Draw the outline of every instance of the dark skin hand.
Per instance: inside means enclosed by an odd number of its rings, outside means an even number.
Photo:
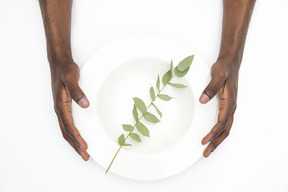
[[[212,78],[210,82],[203,92],[199,100],[204,104],[208,102],[218,93],[219,97],[219,108],[218,121],[212,129],[202,140],[203,145],[209,143],[203,153],[203,157],[208,157],[226,138],[228,136],[232,126],[234,114],[236,109],[237,101],[238,80],[239,70],[241,62],[247,33],[250,20],[256,0],[223,0],[223,17],[222,38],[219,56],[216,63],[214,63],[211,69],[211,76]]]
[[[73,60],[71,51],[70,36],[72,0],[39,0],[46,35],[48,59],[50,65],[54,106],[63,136],[68,142],[79,154],[85,160],[89,160],[89,155],[87,152],[87,144],[78,131],[73,122],[73,118],[71,112],[71,102],[74,101],[84,108],[89,107],[89,101],[78,85],[79,75],[79,67]],[[202,155],[207,158],[228,135],[232,126],[234,113],[236,109],[237,100],[238,76],[244,48],[247,31],[254,6],[256,0],[223,0],[223,21],[221,47],[217,62],[212,65],[211,72],[212,80],[205,89],[199,100],[204,104],[208,102],[218,93],[220,100],[218,121],[211,131],[202,140],[203,145],[209,143]]]
[[[85,161],[89,160],[89,155],[87,152],[87,144],[78,131],[73,122],[73,118],[71,112],[71,102],[73,100],[83,108],[87,108],[89,105],[88,99],[78,85],[79,75],[79,67],[73,60],[71,52],[70,37],[71,14],[72,0],[39,0],[45,31],[47,43],[47,48],[48,58],[50,66],[54,107],[64,139],[72,146]]]

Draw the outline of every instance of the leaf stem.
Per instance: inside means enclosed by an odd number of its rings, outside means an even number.
[[[152,100],[146,109],[146,112],[152,104],[156,99],[161,92],[166,86],[175,76],[178,72],[174,74],[169,80],[159,91],[155,97],[154,100]],[[120,146],[114,156],[105,173],[106,175],[109,170],[115,159],[123,145],[120,145]],[[143,118],[144,114],[142,114],[142,115],[138,120],[133,127],[134,129],[137,123],[138,122]],[[130,135],[131,133],[131,130],[124,140],[125,141],[123,142],[124,144]]]

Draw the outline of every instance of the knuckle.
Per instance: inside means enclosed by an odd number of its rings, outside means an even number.
[[[230,132],[229,131],[225,131],[223,134],[224,138],[227,138],[229,136]]]
[[[217,124],[219,125],[216,127],[215,128],[215,132],[218,131],[216,132],[221,132],[225,129],[226,125],[226,122],[220,121],[219,120]]]
[[[73,135],[74,131],[72,127],[74,127],[70,124],[65,123],[65,125],[64,132],[69,135]]]
[[[80,135],[76,128],[75,127],[71,122],[70,124],[66,125],[64,129],[64,132],[69,136],[72,138],[76,139],[77,136]]]
[[[236,100],[232,98],[232,99],[229,100],[229,105],[231,106],[231,110],[234,110],[236,105]]]
[[[58,112],[60,110],[60,106],[61,106],[63,102],[61,101],[63,100],[60,93],[56,93],[53,99],[54,99],[54,110],[55,108]]]
[[[234,111],[232,112],[235,112],[237,108],[237,103],[235,101],[234,107]]]
[[[65,140],[68,141],[69,137],[70,136],[65,133],[67,132],[63,132],[62,135]]]
[[[56,114],[60,114],[61,110],[61,108],[58,101],[56,101],[54,105],[54,110]]]
[[[62,102],[58,99],[54,102],[54,111],[58,114],[60,114],[62,110],[60,106],[61,106]]]
[[[211,141],[210,143],[211,147],[211,152],[213,152],[218,146],[218,145],[215,141]]]
[[[57,115],[59,112],[59,107],[56,105],[54,105],[54,110]]]
[[[237,104],[237,98],[236,97],[231,95],[231,97],[230,95],[227,99],[227,103],[229,107],[229,109],[233,111],[236,110]]]
[[[64,82],[68,82],[72,80],[76,80],[74,79],[78,80],[79,78],[80,69],[79,68],[77,64],[76,63],[72,63],[63,71],[62,72],[62,79]]]
[[[74,79],[75,77],[75,75],[73,73],[69,72],[64,72],[62,75],[62,79],[64,82],[68,82]]]
[[[62,137],[67,141],[69,141],[70,137],[65,131],[66,130],[62,131]]]
[[[217,86],[215,85],[214,85],[209,88],[208,93],[209,93],[213,95],[217,94],[218,90]]]
[[[222,78],[222,79],[226,79],[228,77],[229,71],[226,66],[220,65],[215,64],[215,65],[212,66],[212,76],[216,76]]]
[[[214,74],[218,76],[219,78],[223,80],[223,81],[227,78],[228,74],[225,70],[217,70]]]

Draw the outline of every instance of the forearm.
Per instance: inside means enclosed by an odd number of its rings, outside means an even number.
[[[68,60],[72,61],[71,45],[70,40],[71,16],[72,0],[39,0],[43,21],[45,30],[47,47],[47,54],[50,65],[52,68],[53,63],[64,62],[62,61]]]
[[[227,58],[239,68],[242,58],[247,33],[254,6],[256,0],[223,0],[223,15],[222,36],[220,50],[218,60],[227,59]]]

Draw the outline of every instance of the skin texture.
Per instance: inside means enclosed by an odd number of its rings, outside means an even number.
[[[238,82],[239,70],[243,54],[246,36],[250,20],[255,3],[255,0],[223,0],[223,16],[222,37],[220,50],[218,58],[211,68],[211,75],[212,79],[201,95],[199,101],[204,104],[208,102],[218,93],[219,99],[219,108],[218,121],[212,129],[202,140],[202,145],[208,144],[203,153],[203,157],[208,157],[223,141],[228,136],[231,129],[237,104],[237,98]]]
[[[87,152],[87,144],[78,131],[73,122],[73,118],[71,112],[71,105],[72,99],[82,107],[85,108],[89,106],[89,101],[78,85],[79,75],[79,67],[73,60],[71,52],[70,35],[71,16],[72,0],[39,0],[45,31],[47,43],[47,53],[50,66],[53,98],[54,102],[54,108],[57,115],[61,131],[64,138],[78,153],[86,162],[89,158],[89,154]]]
[[[72,0],[39,0],[45,31],[47,43],[47,55],[50,66],[51,76],[52,90],[54,102],[54,108],[57,115],[61,131],[65,140],[73,147],[84,160],[89,160],[89,155],[87,152],[87,144],[78,131],[73,122],[73,118],[71,112],[71,103],[73,99],[81,107],[86,108],[90,105],[88,99],[78,85],[79,75],[79,67],[73,60],[71,51],[70,36]],[[247,31],[254,6],[256,0],[223,0],[223,22],[221,46],[218,58],[211,68],[211,75],[212,79],[199,99],[200,102],[204,104],[208,102],[217,94],[220,96],[218,121],[209,133],[202,140],[203,145],[208,144],[202,156],[208,157],[229,134],[233,121],[233,117],[236,109],[237,101],[238,80],[239,70],[242,58]]]

